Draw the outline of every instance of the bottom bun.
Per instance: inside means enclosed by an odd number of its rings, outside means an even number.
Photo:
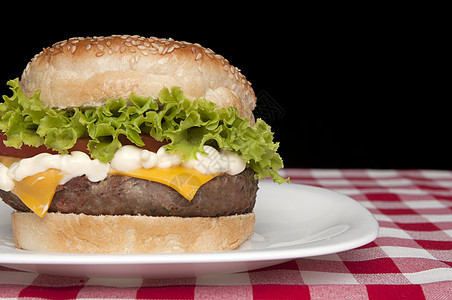
[[[191,218],[171,217],[127,216],[112,216],[106,215],[98,216],[75,214],[47,213],[42,219],[33,213],[23,212],[13,212],[11,216],[15,243],[17,248],[34,251],[69,253],[111,253],[120,254],[143,253],[177,253],[223,251],[235,249],[253,234],[255,221],[254,213],[240,215],[217,217],[195,217]]]

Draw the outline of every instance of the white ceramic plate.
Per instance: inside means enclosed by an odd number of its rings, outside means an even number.
[[[378,224],[371,213],[354,200],[344,195],[328,190],[309,186],[293,184],[275,184],[271,182],[261,181],[255,209],[256,219],[255,234],[238,249],[233,251],[189,254],[151,254],[129,255],[69,254],[44,253],[19,250],[14,247],[9,214],[11,210],[7,206],[0,202],[0,264],[15,269],[49,274],[73,276],[104,277],[176,277],[220,273],[240,272],[278,264],[292,259],[334,253],[358,247],[374,240],[378,233]]]

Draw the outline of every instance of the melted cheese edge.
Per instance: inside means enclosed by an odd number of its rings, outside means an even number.
[[[171,187],[177,191],[188,200],[191,201],[200,187],[207,182],[220,175],[220,173],[210,174],[204,174],[199,172],[194,169],[178,166],[174,167],[166,168],[155,168],[145,169],[143,168],[131,171],[117,171],[113,169],[109,174],[114,175],[121,175],[139,178],[161,183]]]
[[[34,175],[27,177],[20,181],[14,181],[15,185],[12,192],[20,198],[22,202],[36,214],[41,217],[45,215],[50,206],[50,204],[56,191],[56,189],[64,175],[60,170],[53,169],[49,169],[44,172],[38,173]]]

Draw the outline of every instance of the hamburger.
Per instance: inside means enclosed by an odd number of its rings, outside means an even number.
[[[175,40],[123,35],[105,37],[71,38],[44,49],[29,62],[21,77],[7,82],[13,95],[3,96],[0,111],[0,198],[14,209],[11,218],[16,248],[35,251],[82,253],[170,253],[233,250],[253,234],[255,219],[253,210],[260,178],[271,177],[277,183],[288,182],[276,172],[283,166],[270,126],[260,119],[255,120],[252,112],[256,104],[256,97],[251,85],[240,71],[221,56],[199,45]]]

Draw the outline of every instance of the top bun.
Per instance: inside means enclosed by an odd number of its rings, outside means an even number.
[[[164,87],[179,86],[188,99],[205,98],[215,103],[220,107],[236,106],[241,116],[254,120],[252,113],[256,102],[255,94],[250,84],[242,74],[223,57],[197,44],[175,41],[171,39],[146,38],[138,36],[116,35],[108,37],[73,38],[59,42],[37,54],[27,66],[22,75],[20,85],[26,96],[30,97],[36,90],[40,90],[44,105],[59,108],[101,106],[107,99],[128,98],[132,91],[141,96],[157,97],[159,91]]]

